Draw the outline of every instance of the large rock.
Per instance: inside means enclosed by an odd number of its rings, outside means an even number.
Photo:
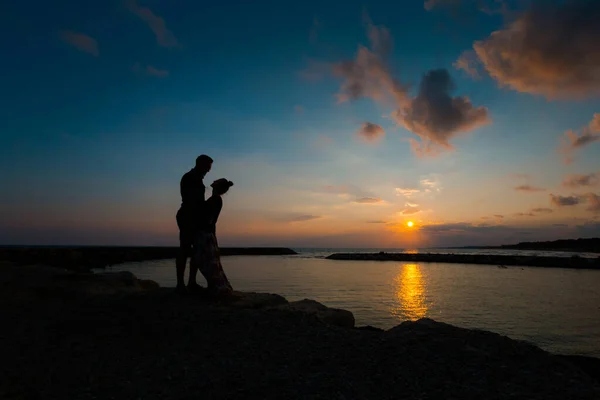
[[[232,295],[219,300],[220,303],[225,304],[232,307],[248,309],[264,309],[284,305],[288,303],[286,299],[280,295],[268,293],[244,292],[234,292]]]
[[[290,302],[287,304],[277,307],[277,309],[306,314],[315,316],[320,320],[325,323],[347,328],[354,328],[355,322],[354,315],[349,311],[341,309],[330,308],[316,301],[308,299],[305,299],[300,301]]]

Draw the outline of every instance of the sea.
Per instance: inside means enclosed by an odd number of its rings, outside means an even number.
[[[303,248],[295,249],[299,254],[288,256],[230,256],[221,258],[223,266],[235,290],[277,293],[291,300],[312,299],[331,307],[346,309],[354,313],[357,326],[369,325],[385,329],[391,328],[407,320],[414,320],[425,317],[462,327],[488,330],[517,339],[529,341],[546,350],[558,354],[573,354],[600,357],[600,271],[531,267],[515,267],[501,268],[495,265],[328,260],[327,255],[343,252],[385,252],[523,255],[569,257],[576,255],[583,257],[599,257],[599,254],[563,252],[486,249],[376,249]],[[140,278],[154,280],[164,287],[175,287],[175,273],[174,260],[158,260],[115,265],[106,271],[130,271]],[[198,282],[205,285],[203,277],[199,273]]]

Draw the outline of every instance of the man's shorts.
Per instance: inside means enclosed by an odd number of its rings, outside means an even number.
[[[177,214],[176,218],[179,229],[179,234],[180,248],[185,249],[186,255],[191,256],[192,254],[192,250],[195,237],[195,229],[194,220],[193,216],[185,212],[180,209]]]

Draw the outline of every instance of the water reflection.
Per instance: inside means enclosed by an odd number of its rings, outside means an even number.
[[[402,320],[416,320],[426,316],[428,309],[425,299],[426,285],[422,275],[421,270],[418,264],[412,264],[408,263],[401,266],[398,273],[395,278],[395,289],[397,303],[392,310],[392,314]]]

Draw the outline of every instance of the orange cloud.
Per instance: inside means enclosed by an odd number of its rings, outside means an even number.
[[[595,186],[598,182],[598,173],[592,173],[585,175],[577,174],[569,175],[565,178],[562,184],[564,187],[574,188],[586,186]]]
[[[549,99],[566,98],[584,98],[600,94],[600,53],[597,49],[597,44],[600,39],[600,3],[596,1],[573,1],[560,4],[550,4],[545,1],[534,1],[530,8],[508,23],[503,29],[493,32],[487,39],[475,42],[473,47],[478,60],[490,76],[497,81],[499,85],[509,87],[520,92],[542,95]],[[472,67],[469,53],[465,53],[457,64],[460,68],[466,65]]]
[[[87,35],[70,31],[62,31],[61,34],[62,39],[67,43],[74,47],[80,51],[90,54],[96,57],[100,56],[99,55],[99,51],[97,41],[93,38]]]
[[[552,209],[548,208],[541,207],[539,208],[535,208],[531,210],[534,213],[552,213],[553,211]]]
[[[156,15],[147,7],[141,7],[138,5],[136,0],[126,0],[127,7],[132,13],[136,15],[146,23],[147,23],[150,28],[156,36],[157,43],[161,46],[166,47],[181,47],[174,35],[166,26],[164,19]]]
[[[568,164],[574,160],[574,152],[595,142],[600,141],[600,113],[595,113],[591,122],[581,130],[581,135],[579,135],[575,132],[571,130],[567,131],[562,139],[561,145],[559,148],[559,153],[562,153],[564,162]]]
[[[365,198],[360,198],[355,200],[354,202],[356,203],[367,204],[372,204],[381,203],[383,200],[379,198],[363,197]]]
[[[521,185],[514,188],[516,191],[531,192],[540,192],[545,191],[545,189],[529,185]]]
[[[368,142],[375,143],[380,141],[385,135],[385,131],[380,125],[368,122],[364,122],[361,126],[357,133],[359,137]]]

